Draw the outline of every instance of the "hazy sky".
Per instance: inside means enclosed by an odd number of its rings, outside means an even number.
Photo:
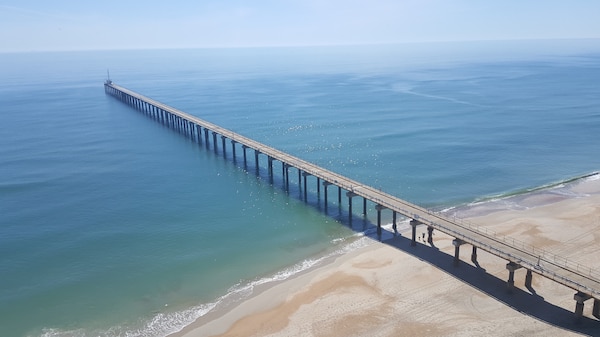
[[[249,0],[169,0],[98,0],[94,1],[78,0],[0,0],[0,51],[156,48],[313,45],[471,40],[554,38],[600,38],[600,1],[596,0]]]

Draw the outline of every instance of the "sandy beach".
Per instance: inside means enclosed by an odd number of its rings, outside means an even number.
[[[578,322],[574,321],[574,290],[534,274],[531,288],[526,288],[524,282],[526,270],[522,269],[515,272],[515,290],[509,294],[506,285],[507,275],[506,261],[480,250],[477,266],[470,261],[471,247],[466,244],[461,250],[461,264],[454,268],[452,237],[435,231],[432,245],[420,239],[416,247],[410,247],[410,232],[406,231],[393,239],[372,244],[338,257],[319,267],[265,289],[226,312],[209,313],[176,335],[186,337],[213,336],[543,336],[600,336],[600,321],[592,316],[593,299],[585,302],[584,317]],[[471,222],[503,235],[513,237],[585,266],[600,270],[600,179],[588,179],[565,188],[543,191],[521,196],[517,200],[497,201],[496,205],[474,206],[464,212]],[[417,232],[420,238],[427,228],[420,225]]]

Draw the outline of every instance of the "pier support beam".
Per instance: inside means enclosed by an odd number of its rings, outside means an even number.
[[[433,234],[434,228],[432,226],[428,226],[427,229],[428,234],[427,238],[427,242],[430,244],[433,244]]]
[[[242,145],[243,154],[244,168],[245,169],[247,169],[247,156],[246,149],[249,147],[245,145]]]
[[[317,179],[317,185],[316,183],[317,191],[317,197],[320,202],[320,192],[321,180],[318,176],[316,179]]]
[[[420,221],[413,219],[411,221],[410,219],[410,224],[412,227],[412,235],[411,246],[416,246],[416,227],[421,224],[422,224]]]
[[[268,173],[270,178],[270,182],[273,183],[274,176],[273,171],[273,157],[269,156],[268,157]]]
[[[349,192],[346,193],[346,194],[348,198],[349,206],[349,223],[351,227],[352,225],[352,198],[358,195],[351,191]]]
[[[580,320],[583,315],[584,306],[584,302],[589,299],[591,298],[591,296],[587,294],[581,292],[577,292],[574,296],[574,300],[576,301],[575,313],[574,311],[576,321],[577,320]]]
[[[509,272],[509,277],[507,283],[507,288],[510,293],[514,290],[514,274],[515,270],[520,269],[522,266],[518,264],[513,262],[509,262],[508,264],[507,262],[506,268]]]
[[[232,152],[233,162],[236,163],[236,143],[238,143],[234,140],[231,140]]]
[[[363,198],[363,216],[366,217],[367,215],[367,199],[365,198]]]
[[[397,228],[397,215],[396,211],[393,211],[393,215],[392,216],[393,218],[392,223],[392,227],[394,231],[394,235],[396,235],[398,233]]]
[[[325,214],[327,214],[328,204],[328,186],[333,184],[327,181],[323,181],[324,193],[324,204]]]
[[[477,264],[477,248],[476,246],[472,246],[472,248],[471,261],[475,264]]]
[[[196,132],[197,140],[198,144],[202,144],[202,129],[200,125],[196,125]],[[162,117],[161,118],[162,120]]]
[[[213,138],[213,142],[214,152],[216,153],[218,151],[217,134],[216,132],[212,132]]]
[[[532,284],[532,279],[533,275],[531,270],[527,269],[527,271],[525,279],[525,287],[527,288],[531,288]]]
[[[302,173],[303,179],[303,185],[304,201],[307,202],[307,177],[312,175],[311,174],[306,172],[305,172]]]
[[[596,299],[594,299],[593,309],[592,311],[592,315],[597,318],[600,319],[600,300]]]
[[[455,247],[455,251],[453,263],[454,267],[458,267],[459,265],[460,259],[459,255],[460,251],[460,246],[465,242],[457,238],[453,240],[452,243]]]
[[[226,138],[225,136],[221,136],[222,141],[222,145],[223,157],[226,158]]]
[[[285,188],[286,192],[289,192],[289,165],[285,163],[282,163],[284,172]]]
[[[255,154],[254,152],[255,158],[255,163],[256,171],[258,174],[259,170],[259,156],[260,152],[259,150],[255,150]]]
[[[377,211],[377,234],[380,239],[381,239],[382,234],[381,219],[381,211],[386,208],[385,206],[377,204],[375,207]]]

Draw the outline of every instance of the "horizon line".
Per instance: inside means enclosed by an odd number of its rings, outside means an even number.
[[[377,46],[409,45],[430,44],[460,43],[503,42],[547,41],[565,41],[588,40],[600,40],[600,37],[570,37],[565,38],[509,38],[487,39],[442,40],[405,41],[391,42],[371,42],[349,43],[333,43],[311,44],[251,45],[245,45],[229,46],[225,45],[221,46],[216,45],[212,46],[189,46],[137,47],[129,48],[125,47],[89,48],[42,49],[0,50],[0,54],[38,53],[85,52],[118,51],[169,50],[188,50],[211,49],[261,49],[284,48],[307,48],[330,47],[344,47]]]

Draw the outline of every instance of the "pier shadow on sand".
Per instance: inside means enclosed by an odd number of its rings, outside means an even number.
[[[419,243],[415,246],[411,246],[411,239],[397,234],[394,238],[382,242],[435,267],[483,292],[487,295],[524,314],[535,318],[557,327],[574,332],[596,337],[600,337],[600,321],[584,316],[576,320],[573,312],[548,302],[532,288],[528,292],[515,286],[511,293],[507,288],[507,281],[490,274],[483,268],[472,265],[461,260],[458,267],[453,266],[454,257],[442,251],[432,245]],[[573,299],[573,310],[576,303]],[[592,305],[589,301],[585,305]],[[505,275],[508,279],[508,270]]]

